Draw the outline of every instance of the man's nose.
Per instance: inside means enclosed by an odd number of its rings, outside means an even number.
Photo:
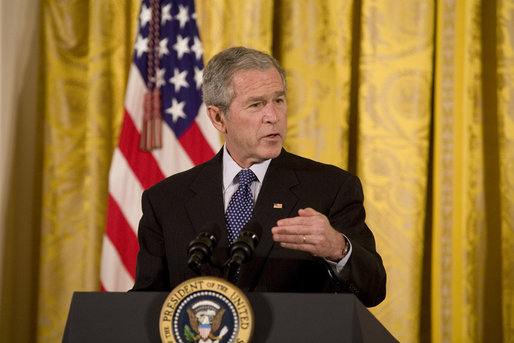
[[[278,112],[276,108],[275,109],[275,104],[272,102],[271,102],[266,105],[265,110],[264,118],[266,122],[269,122],[273,123],[277,121],[278,119]]]

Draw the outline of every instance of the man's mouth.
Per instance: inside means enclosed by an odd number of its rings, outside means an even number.
[[[271,134],[270,134],[264,137],[269,138],[273,138],[281,136],[277,133],[273,133]]]

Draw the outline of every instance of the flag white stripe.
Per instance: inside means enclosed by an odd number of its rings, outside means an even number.
[[[141,132],[142,127],[142,123],[144,103],[144,95],[147,90],[146,86],[142,77],[139,72],[139,69],[133,64],[131,64],[128,83],[126,92],[125,103],[125,107],[138,131]]]
[[[125,158],[119,149],[117,147],[114,152],[111,170],[109,174],[109,192],[117,203],[125,218],[137,236],[137,227],[142,214],[141,205],[141,199],[143,188],[139,181],[128,164]]]
[[[132,277],[123,266],[123,264],[118,253],[106,235],[103,237],[102,258],[102,265],[100,273],[100,279],[106,291],[123,291],[131,289],[134,283]]]
[[[220,143],[220,135],[218,131],[214,128],[206,112],[206,107],[203,101],[199,109],[198,114],[196,118],[196,122],[200,129],[203,135],[211,147],[215,154],[217,153],[221,146]]]
[[[152,153],[154,157],[165,177],[190,168],[194,166],[194,165],[189,156],[183,148],[171,129],[164,123],[162,126],[162,145],[167,148],[158,149],[154,149]]]

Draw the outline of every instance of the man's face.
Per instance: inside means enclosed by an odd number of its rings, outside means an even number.
[[[287,106],[285,92],[280,74],[274,67],[266,70],[257,70],[239,71],[234,74],[232,84],[235,96],[226,114],[222,114],[224,132],[226,140],[226,148],[236,163],[245,169],[251,165],[268,159],[277,157],[280,153],[286,136],[287,126]]]

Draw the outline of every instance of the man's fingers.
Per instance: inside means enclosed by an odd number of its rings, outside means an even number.
[[[273,240],[280,243],[300,244],[304,244],[307,240],[307,235],[301,234],[277,234],[273,233]]]
[[[298,212],[299,215],[295,217],[285,218],[281,219],[277,221],[277,226],[283,226],[306,225],[313,225],[318,220],[323,220],[325,216],[311,208],[306,208],[304,209],[300,209]]]
[[[318,215],[322,214],[313,209],[309,207],[308,208],[300,209],[298,212],[299,216],[312,216]]]
[[[283,243],[281,243],[279,244],[283,247],[283,248],[295,250],[303,251],[307,252],[312,253],[312,245],[304,244]]]
[[[281,219],[277,221],[277,226],[286,226],[305,225],[306,219],[305,217],[297,216],[295,217],[293,217]]]

